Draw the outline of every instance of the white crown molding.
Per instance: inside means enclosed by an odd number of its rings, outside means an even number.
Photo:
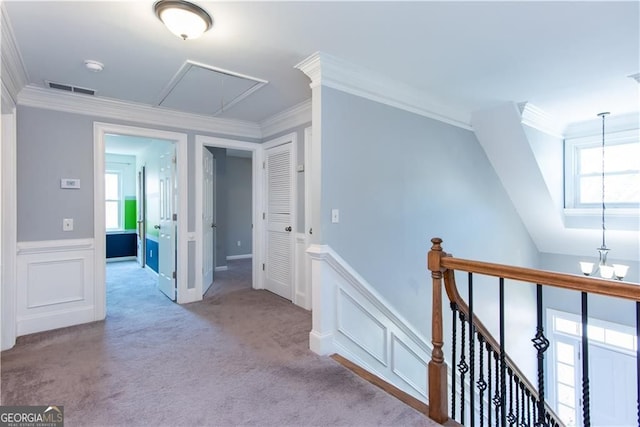
[[[47,109],[124,121],[203,132],[208,132],[250,138],[260,139],[262,135],[261,129],[256,123],[197,115],[140,104],[116,100],[69,93],[40,88],[28,85],[18,95],[18,105]]]
[[[321,84],[321,62],[320,58],[325,55],[320,52],[316,52],[311,55],[293,67],[300,70],[308,76],[311,80],[310,88],[313,88]]]
[[[552,118],[552,116],[539,108],[528,102],[523,102],[518,104],[521,115],[521,120],[522,124],[526,125],[558,138],[563,138],[565,126],[559,123]]]
[[[29,80],[27,72],[21,55],[17,46],[12,28],[4,4],[0,4],[1,24],[1,50],[1,75],[3,84],[15,104],[19,93]]]
[[[281,132],[287,131],[295,127],[311,122],[311,99],[309,99],[260,122],[263,138],[268,138]]]
[[[629,131],[638,131],[640,128],[640,112],[629,113],[617,115],[613,113],[606,118],[606,134],[611,133]],[[564,133],[566,139],[570,139],[597,135],[601,135],[602,129],[602,120],[597,116],[592,120],[569,124]]]
[[[472,130],[470,123],[470,113],[456,111],[431,100],[429,94],[403,83],[347,62],[322,52],[316,52],[295,66],[307,75],[311,80],[311,87],[322,85],[354,95],[430,118],[462,128]]]

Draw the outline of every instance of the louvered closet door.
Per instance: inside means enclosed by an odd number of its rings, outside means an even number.
[[[293,219],[293,190],[294,166],[292,157],[291,142],[266,150],[266,156],[265,167],[266,171],[267,193],[266,217],[267,223],[266,256],[265,270],[266,278],[266,289],[271,291],[287,299],[292,301],[293,277],[293,252],[294,246]]]

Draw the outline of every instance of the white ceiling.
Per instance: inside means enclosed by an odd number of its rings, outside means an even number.
[[[212,15],[215,27],[198,40],[183,41],[171,34],[153,14],[153,1],[8,1],[4,2],[31,85],[42,86],[46,80],[95,89],[98,96],[153,105],[187,59],[270,82],[217,116],[259,122],[310,98],[309,79],[293,66],[318,50],[413,86],[436,104],[468,114],[508,101],[529,102],[564,124],[595,119],[598,112],[611,110],[612,116],[639,112],[639,84],[629,76],[640,72],[640,2],[584,1],[542,2],[538,1],[351,2],[196,2]],[[106,64],[102,73],[87,72],[82,63],[89,58]]]

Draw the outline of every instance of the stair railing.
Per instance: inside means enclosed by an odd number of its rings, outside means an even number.
[[[544,333],[542,301],[543,285],[581,292],[582,299],[582,410],[583,426],[590,427],[590,412],[588,358],[588,312],[587,295],[590,293],[636,301],[636,336],[640,343],[640,286],[630,283],[455,258],[441,249],[442,238],[433,238],[427,261],[432,278],[432,340],[433,348],[428,370],[429,417],[441,424],[451,420],[463,423],[495,426],[564,426],[562,422],[545,401],[544,358],[549,342]],[[504,304],[505,278],[536,285],[537,307],[537,326],[531,342],[537,353],[537,386],[532,385],[508,355],[508,350],[505,346],[505,313]],[[473,299],[473,279],[476,274],[498,278],[500,303],[499,318],[499,340],[495,339],[474,314]],[[443,350],[444,342],[442,293],[443,284],[452,309],[451,378],[451,388]],[[468,273],[468,302],[464,301],[458,291],[455,279],[455,271]],[[640,373],[640,344],[636,352],[637,367]],[[460,402],[456,402],[457,394],[456,386],[460,387]],[[460,351],[458,356],[457,336],[461,338]],[[640,398],[638,403],[638,425],[640,425]],[[448,406],[449,389],[451,392],[451,407]],[[640,374],[638,380],[638,396],[640,396]],[[469,402],[468,413],[466,406],[467,398]],[[479,372],[476,378],[476,368]]]

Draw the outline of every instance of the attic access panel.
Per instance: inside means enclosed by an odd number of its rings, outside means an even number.
[[[160,106],[196,114],[216,116],[227,110],[268,83],[268,81],[188,60],[183,65],[162,92],[157,103]]]

